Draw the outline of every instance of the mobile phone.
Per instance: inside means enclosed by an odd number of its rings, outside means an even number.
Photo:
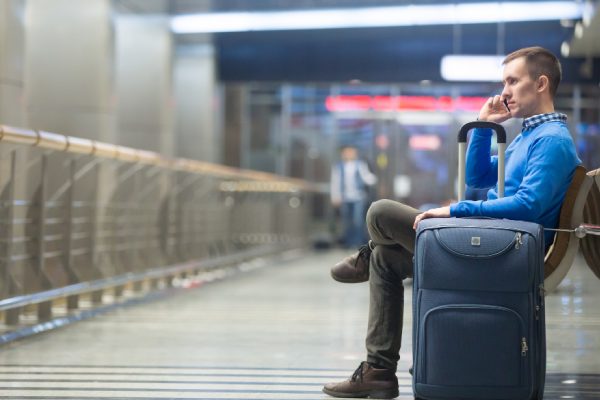
[[[505,98],[503,101],[503,102],[505,106],[508,111],[509,112],[510,112],[510,108],[509,108],[507,99]]]

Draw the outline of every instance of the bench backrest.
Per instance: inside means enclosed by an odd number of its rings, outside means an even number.
[[[588,173],[588,174],[594,181],[590,189],[583,213],[584,223],[600,226],[600,169],[597,169]],[[581,239],[580,247],[587,264],[597,277],[600,278],[600,236],[589,234],[587,236]]]
[[[567,273],[573,262],[578,249],[579,240],[574,233],[566,232],[557,232],[553,244],[546,253],[545,262],[545,284],[546,290],[552,290],[560,283]],[[585,167],[579,165],[575,171],[570,185],[564,198],[559,217],[558,229],[573,229],[579,226],[583,220],[583,210],[592,181],[591,177],[587,176]]]

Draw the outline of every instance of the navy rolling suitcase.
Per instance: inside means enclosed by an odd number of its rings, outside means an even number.
[[[419,399],[543,399],[546,360],[544,302],[544,243],[543,228],[538,224],[520,221],[465,218],[424,219],[417,228],[413,285],[413,361],[414,365],[413,388],[415,397]],[[466,144],[466,132],[473,127],[490,127],[496,130],[499,142],[507,142],[504,130],[500,125],[481,122],[465,124],[459,135],[459,142]],[[464,187],[464,170],[459,175],[459,186]],[[459,146],[459,151],[463,153],[459,158],[464,167],[464,146]],[[503,181],[503,164],[499,169]],[[459,198],[465,194],[459,190]]]

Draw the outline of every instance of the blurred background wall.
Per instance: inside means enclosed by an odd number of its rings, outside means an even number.
[[[223,13],[297,12],[327,10],[362,10],[366,7],[447,6],[447,1],[412,2],[403,0],[99,0],[1,0],[0,5],[0,123],[88,138],[159,152],[169,157],[183,157],[276,173],[328,184],[330,166],[338,158],[337,149],[342,144],[356,144],[380,179],[375,196],[400,199],[416,206],[454,197],[455,163],[455,133],[461,124],[474,118],[484,98],[501,91],[500,79],[450,81],[440,72],[441,59],[448,55],[504,55],[523,46],[541,45],[559,55],[564,68],[564,81],[556,99],[557,109],[568,114],[570,128],[587,168],[600,167],[600,20],[597,1],[572,1],[582,10],[579,16],[536,21],[426,24],[415,26],[359,27],[234,31],[219,19]],[[179,32],[173,24],[177,17],[197,14],[210,16],[188,33]],[[530,15],[548,8],[547,3],[533,1]],[[519,120],[506,124],[513,138],[519,131]],[[299,13],[296,21],[308,21]]]

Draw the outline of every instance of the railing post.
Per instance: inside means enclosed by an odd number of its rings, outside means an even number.
[[[133,224],[138,221],[140,213],[144,212],[139,210],[146,206],[143,202],[143,200],[137,198],[141,189],[140,180],[142,169],[138,171],[134,172],[131,178],[133,181],[133,189],[124,201],[127,215],[129,219],[129,223]],[[132,256],[129,260],[129,272],[140,272],[143,268],[140,261],[140,242],[142,235],[139,229],[132,230],[128,229],[132,234],[135,248],[131,251],[127,251]],[[144,281],[133,282],[132,288],[134,292],[141,292],[144,288]],[[137,207],[132,206],[137,205]]]
[[[90,250],[92,262],[96,268],[96,270],[101,270],[98,266],[99,261],[98,250],[98,242],[99,216],[101,204],[101,193],[95,193],[94,196],[90,196],[93,200],[89,209],[90,215]],[[102,182],[101,167],[101,163],[94,165],[95,175],[95,182],[98,188]],[[103,290],[92,292],[91,297],[92,303],[97,304],[102,303]],[[116,293],[115,297],[119,297]]]
[[[72,262],[73,232],[73,219],[75,175],[76,164],[76,160],[72,159],[70,162],[69,179],[69,184],[65,200],[65,213],[64,236],[64,255],[63,262],[66,270],[68,271],[70,284],[73,284],[79,282],[77,276],[73,268]],[[73,310],[78,308],[79,300],[79,296],[77,295],[67,296],[67,310]]]
[[[178,187],[182,187],[182,189],[177,191],[177,195],[174,206],[175,208],[175,235],[174,233],[175,240],[175,252],[177,257],[177,261],[185,260],[185,250],[183,242],[184,236],[183,228],[184,230],[183,222],[185,218],[186,205],[185,201],[185,197],[187,193],[187,189],[183,188],[183,184],[185,181],[186,175],[183,173],[179,173],[176,181]],[[185,274],[181,277],[185,278]]]
[[[160,182],[160,173],[154,174],[154,167],[149,167],[143,177],[142,186],[147,186],[153,189],[151,192],[147,191],[143,191],[144,194],[140,200],[144,202],[144,220],[149,221],[155,220],[159,218],[160,210],[160,188],[157,182]],[[144,235],[144,242],[143,253],[157,254],[157,260],[164,259],[161,257],[163,254],[160,248],[160,233],[157,238],[154,233],[155,224],[148,222],[143,225],[148,228]],[[161,278],[150,279],[150,288],[155,289],[160,288]],[[148,256],[141,256],[146,269],[155,267],[155,261],[148,262]],[[154,247],[158,244],[158,248]]]
[[[165,196],[161,205],[161,216],[158,222],[160,246],[164,255],[169,262],[173,261],[173,256],[171,250],[169,239],[170,239],[171,220],[172,194],[171,193],[173,185],[171,183],[171,179],[169,179],[167,186],[170,190],[167,189],[167,192]]]
[[[171,231],[173,222],[172,219],[173,214],[172,209],[174,203],[173,198],[173,191],[174,187],[172,174],[167,174],[165,179],[167,190],[161,207],[162,213],[158,223],[159,229],[159,236],[160,246],[167,262],[169,263],[174,260],[172,248],[172,244],[170,240],[172,236]],[[165,278],[165,282],[166,286],[171,287],[173,286],[173,282],[177,275],[175,274]]]
[[[7,202],[8,206],[6,234],[6,259],[4,279],[7,285],[8,298],[18,294],[16,286],[13,278],[11,272],[13,265],[13,245],[14,223],[15,192],[16,174],[16,150],[11,152],[10,180],[8,184],[7,192],[8,196]],[[20,307],[7,310],[5,313],[5,323],[8,325],[16,325],[19,323]]]
[[[46,229],[46,215],[47,185],[48,177],[47,172],[48,156],[44,153],[41,158],[41,174],[38,201],[39,212],[38,216],[37,271],[40,287],[44,289],[50,289],[51,285],[45,273],[45,253],[46,245],[45,241]],[[52,318],[52,302],[50,301],[38,303],[37,311],[38,321],[46,321]]]

